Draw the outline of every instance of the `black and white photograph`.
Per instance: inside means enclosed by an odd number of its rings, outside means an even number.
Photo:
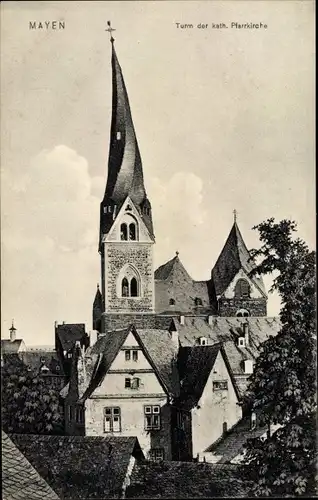
[[[2,499],[7,500],[77,500],[136,499],[317,497],[317,411],[315,139],[315,1],[309,0],[4,1],[1,5],[1,381]]]

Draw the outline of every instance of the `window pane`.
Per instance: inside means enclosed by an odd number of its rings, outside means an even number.
[[[113,408],[113,414],[115,415],[119,415],[120,413],[120,408],[116,407],[117,408]]]
[[[121,224],[120,230],[121,240],[125,241],[128,240],[128,235],[127,226],[124,222],[123,224]]]
[[[152,410],[151,407],[152,406],[145,406],[145,412],[146,414],[150,414]]]
[[[138,389],[139,387],[139,380],[141,379],[137,378],[133,378],[132,380],[132,384],[131,385],[132,389]]]
[[[130,388],[131,386],[131,379],[129,378],[125,378],[125,388]]]
[[[160,411],[160,406],[154,406],[152,407],[153,413],[157,413],[157,415]]]
[[[110,432],[111,430],[111,418],[109,417],[105,417],[104,424],[104,432]]]
[[[145,418],[145,428],[147,429],[151,429],[152,427],[152,419],[150,415],[146,415]]]
[[[126,297],[129,296],[128,280],[125,277],[122,281],[122,297]]]
[[[134,350],[133,353],[133,361],[137,361],[138,359],[138,351]]]
[[[130,352],[131,351],[127,350],[125,352],[125,360],[128,361],[130,360]]]
[[[138,286],[136,278],[132,278],[130,286],[131,288],[131,296],[133,297],[137,297],[138,295]]]
[[[160,420],[159,415],[153,415],[153,428],[155,429],[159,429],[160,427]]]
[[[131,223],[129,226],[129,239],[132,240],[136,240],[136,227],[134,223]]]
[[[105,408],[105,413],[106,415],[110,415],[111,413],[111,408]]]

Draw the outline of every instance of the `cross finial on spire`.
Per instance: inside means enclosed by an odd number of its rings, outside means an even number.
[[[12,325],[10,329],[10,331],[15,331],[16,329],[14,326],[14,319],[12,319]]]
[[[234,217],[234,221],[236,224],[237,218],[238,213],[236,209],[233,210]]]
[[[114,41],[114,39],[112,35],[112,32],[116,30],[111,27],[111,22],[109,21],[107,21],[108,28],[105,29],[105,31],[108,31],[110,35],[110,40],[112,44]]]
[[[179,254],[179,251],[176,251],[176,255],[178,258]]]

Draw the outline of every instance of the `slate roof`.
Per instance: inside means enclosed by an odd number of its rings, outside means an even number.
[[[245,244],[237,224],[235,221],[219,257],[212,271],[212,277],[217,297],[218,296],[223,294],[230,284],[240,269],[243,268],[248,275],[255,266],[255,263],[251,260],[249,252]],[[254,278],[250,278],[266,298],[266,292],[262,278],[257,276],[252,277]]]
[[[115,498],[120,498],[130,459],[133,456],[141,461],[144,457],[136,437],[130,437],[48,436],[15,434],[10,437],[31,463],[55,490],[61,498],[79,500]]]
[[[271,336],[277,335],[280,329],[281,325],[279,318],[257,317],[240,318],[234,317],[212,317],[212,324],[208,323],[207,317],[184,316],[184,325],[180,324],[179,318],[174,318],[174,322],[179,333],[179,337],[180,345],[184,347],[198,345],[198,341],[200,337],[206,337],[208,345],[213,345],[221,342],[236,382],[236,385],[241,395],[245,391],[248,381],[248,376],[244,372],[244,360],[250,359],[254,360],[258,357],[260,344]],[[238,337],[243,336],[242,322],[247,320],[249,332],[249,343],[247,347],[238,347]]]
[[[26,366],[36,373],[38,373],[44,365],[50,369],[49,373],[51,374],[65,376],[62,364],[59,359],[56,350],[45,351],[47,350],[37,350],[35,351],[27,351],[20,354],[19,355],[20,358]]]
[[[259,437],[266,433],[266,427],[257,427],[251,431],[250,421],[250,417],[248,416],[242,419],[215,443],[210,446],[207,450],[209,452],[213,452],[214,455],[221,457],[218,463],[229,463],[244,451],[244,446],[248,439]]]
[[[208,312],[214,309],[213,299],[212,295],[213,291],[209,282],[205,281],[197,281],[193,280],[183,265],[178,255],[158,268],[155,272],[155,284],[156,312],[171,314],[179,312],[186,312],[201,311],[201,313]],[[175,305],[170,305],[170,299],[175,300]],[[196,303],[198,298],[201,304]]]
[[[3,500],[58,500],[58,496],[45,481],[11,440],[3,430],[2,432],[2,496]]]
[[[204,498],[227,497],[246,497],[248,490],[248,483],[242,477],[242,467],[230,464],[214,465],[206,463],[182,462],[170,461],[157,463],[146,463],[136,465],[131,476],[131,482],[126,491],[126,498]]]
[[[5,339],[3,340],[1,340],[1,351],[4,353],[13,354],[18,352],[20,347],[24,344],[23,340],[21,339],[17,339],[13,341]]]
[[[111,365],[125,341],[130,331],[134,334],[165,390],[171,395],[178,396],[179,392],[179,383],[176,362],[173,362],[173,358],[176,358],[176,350],[173,346],[169,332],[165,330],[159,330],[141,329],[137,331],[132,325],[128,328],[109,332],[104,336],[100,336],[96,343],[91,348],[87,350],[85,363],[86,365],[86,372],[89,383],[87,388],[81,398],[83,401],[91,395],[110,369]]]
[[[85,324],[64,324],[56,326],[56,334],[61,344],[62,350],[70,351],[74,346],[76,341],[84,341],[88,346],[88,337],[85,331]]]
[[[219,353],[223,358],[227,368],[238,398],[240,397],[239,392],[225,353],[221,344],[216,344],[212,346],[181,347],[178,358],[179,373],[181,381],[181,392],[180,399],[184,406],[185,406],[189,409],[193,408],[199,401],[202,395],[209,376]]]

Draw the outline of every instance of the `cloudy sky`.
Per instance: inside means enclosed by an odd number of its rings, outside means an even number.
[[[156,236],[155,261],[156,267],[173,257],[177,249],[184,265],[195,279],[207,279],[233,223],[233,209],[237,209],[239,225],[248,248],[258,247],[258,235],[251,227],[269,217],[296,219],[300,235],[313,248],[315,239],[314,110],[314,1],[216,1],[114,2],[2,2],[1,45],[2,171],[1,175],[2,275],[2,335],[6,338],[12,317],[26,344],[54,344],[54,321],[85,322],[91,329],[91,307],[99,276],[98,234],[99,204],[105,188],[111,113],[111,48],[105,28],[109,18],[115,28],[116,47],[126,83],[143,163],[146,188],[152,203]],[[267,30],[211,29],[212,22],[267,23]],[[29,30],[29,21],[42,21],[65,20],[65,30]],[[208,29],[180,29],[177,23],[209,23]],[[270,296],[268,315],[276,315],[280,309],[277,297]]]

